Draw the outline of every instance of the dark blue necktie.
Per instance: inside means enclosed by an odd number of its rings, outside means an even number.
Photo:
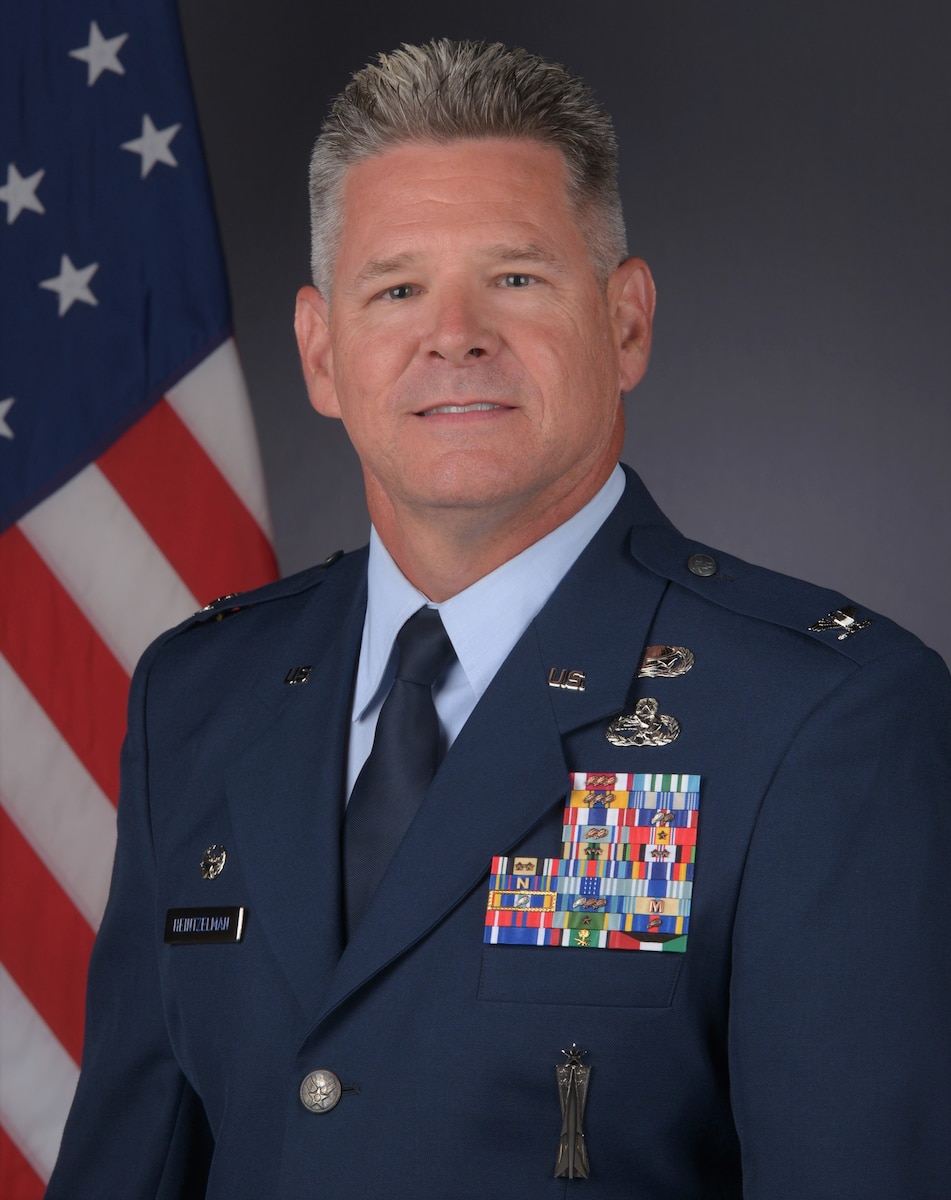
[[[455,655],[437,610],[424,606],[406,621],[396,639],[399,657],[396,678],[379,714],[372,750],[355,782],[345,814],[343,834],[345,925],[349,939],[415,814],[440,762],[440,729],[432,693],[433,683]]]

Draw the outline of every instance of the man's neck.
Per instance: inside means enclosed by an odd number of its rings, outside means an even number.
[[[604,472],[593,476],[554,503],[518,509],[510,513],[493,509],[451,508],[417,510],[394,505],[389,498],[368,486],[367,495],[371,519],[385,547],[406,578],[433,602],[440,603],[461,592],[569,520],[597,494],[613,468],[613,464]]]

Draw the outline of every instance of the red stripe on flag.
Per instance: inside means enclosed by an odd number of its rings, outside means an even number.
[[[98,459],[99,466],[193,594],[207,602],[224,592],[248,590],[276,578],[278,570],[271,545],[250,513],[200,445],[168,403],[164,399]]]
[[[0,806],[0,953],[5,967],[51,1031],[78,1064],[82,1049],[86,974],[95,935],[4,810]]]
[[[126,724],[125,708],[129,681],[126,673],[66,591],[21,532],[15,525],[0,535],[0,578],[17,582],[7,590],[0,612],[0,650],[104,793],[116,803],[119,789],[119,754]]]
[[[0,1175],[4,1188],[3,1195],[6,1200],[42,1200],[45,1186],[3,1128],[0,1126]]]

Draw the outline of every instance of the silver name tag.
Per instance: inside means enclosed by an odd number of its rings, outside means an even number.
[[[242,939],[247,909],[241,907],[210,907],[169,909],[166,916],[164,938],[165,944],[236,943]]]

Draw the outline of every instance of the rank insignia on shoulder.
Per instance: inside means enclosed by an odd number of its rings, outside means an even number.
[[[202,613],[211,611],[218,605],[227,600],[235,598],[239,593],[227,593],[213,600],[199,609],[197,613]]]
[[[834,630],[838,630],[837,640],[841,641],[868,627],[873,623],[871,619],[867,619],[860,621],[855,620],[856,607],[850,605],[832,611],[808,627],[809,631],[819,633]]]
[[[602,774],[572,773],[563,829],[563,858],[500,856],[492,860],[484,933],[484,943],[605,949],[685,952],[687,942],[698,824],[700,776],[691,774],[637,773]]]

